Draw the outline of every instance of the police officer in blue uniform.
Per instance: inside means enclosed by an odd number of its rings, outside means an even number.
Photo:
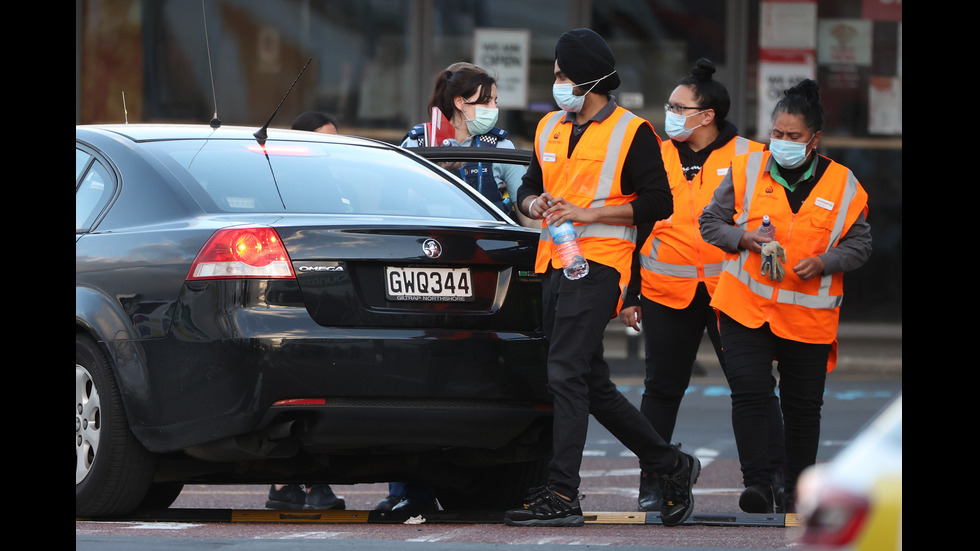
[[[471,64],[460,63],[451,66],[438,75],[428,109],[438,107],[450,122],[454,130],[454,145],[465,147],[486,147],[515,148],[506,131],[495,126],[498,117],[497,92],[494,78],[481,68]],[[520,165],[480,162],[472,162],[461,166],[447,166],[504,212],[514,216],[513,204],[525,170]],[[417,124],[408,132],[401,143],[401,147],[417,147],[425,145],[425,133],[423,124]]]

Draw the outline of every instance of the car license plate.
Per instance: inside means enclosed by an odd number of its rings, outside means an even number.
[[[395,267],[385,267],[386,285],[386,295],[389,300],[410,301],[474,301],[470,268]]]

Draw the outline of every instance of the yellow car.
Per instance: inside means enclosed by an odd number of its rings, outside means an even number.
[[[797,512],[805,527],[800,543],[807,549],[895,550],[902,549],[902,398],[901,394],[887,406],[845,447],[830,461],[812,466],[801,475],[797,491]]]

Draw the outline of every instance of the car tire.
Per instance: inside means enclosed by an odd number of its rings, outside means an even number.
[[[533,461],[490,467],[481,467],[474,470],[475,483],[463,488],[436,487],[436,494],[439,502],[443,509],[449,511],[472,510],[498,510],[519,507],[530,488],[544,485],[546,481],[550,456]]]
[[[156,458],[140,444],[130,430],[118,386],[105,351],[89,336],[76,333],[76,517],[98,517],[125,514],[135,510],[146,497],[153,479]]]

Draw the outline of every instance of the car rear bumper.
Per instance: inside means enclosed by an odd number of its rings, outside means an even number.
[[[126,404],[135,435],[153,452],[173,451],[237,436],[272,431],[287,412],[303,420],[287,431],[302,433],[303,447],[343,450],[404,445],[496,447],[517,436],[536,420],[549,415],[550,398],[546,389],[546,342],[543,335],[481,331],[328,328],[292,323],[289,332],[270,331],[241,311],[232,337],[189,338],[177,322],[168,338],[143,342],[150,367],[137,390],[123,395],[144,397]],[[304,400],[305,406],[275,405],[290,400]]]

